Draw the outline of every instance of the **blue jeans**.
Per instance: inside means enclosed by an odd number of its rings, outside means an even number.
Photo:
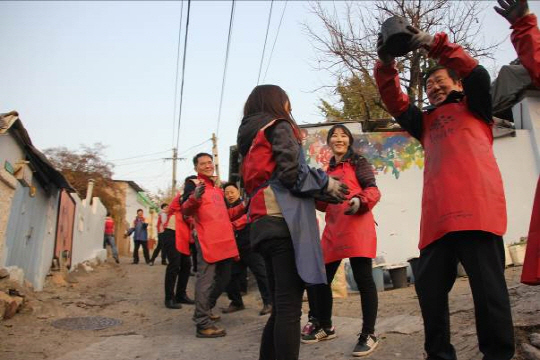
[[[111,247],[113,256],[116,260],[118,257],[118,250],[116,246],[115,241],[114,235],[109,235],[105,234],[104,237],[104,242],[103,246],[105,249],[107,244],[109,244]]]

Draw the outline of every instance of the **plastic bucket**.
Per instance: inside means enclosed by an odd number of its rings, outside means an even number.
[[[418,265],[418,260],[420,260],[416,257],[414,257],[407,260],[411,269],[412,274],[410,282],[413,283],[414,283],[416,278],[417,278]]]
[[[518,245],[513,245],[509,246],[509,250],[512,260],[513,264],[517,266],[522,265],[523,265],[525,256],[526,249],[526,245],[520,245],[522,244]]]
[[[397,289],[398,288],[403,288],[408,286],[407,277],[407,267],[408,266],[404,265],[402,266],[390,268],[388,269],[389,271],[393,286],[393,288]]]
[[[391,55],[395,57],[403,56],[410,51],[409,43],[413,34],[407,29],[408,23],[404,18],[398,16],[394,16],[382,22],[381,31],[384,49]]]
[[[373,277],[376,287],[377,291],[380,292],[384,291],[384,282],[383,269],[381,266],[377,266],[372,268],[372,273]]]

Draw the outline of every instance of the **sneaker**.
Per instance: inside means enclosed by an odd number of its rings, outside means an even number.
[[[378,345],[379,341],[374,335],[368,334],[360,334],[358,342],[355,347],[351,355],[357,357],[365,356],[371,353],[375,350]]]
[[[226,333],[225,329],[213,325],[207,328],[203,329],[201,329],[197,328],[196,335],[196,337],[201,338],[213,338],[222,337],[226,335]]]
[[[313,331],[316,326],[316,321],[315,319],[310,317],[309,320],[304,326],[301,331],[301,335],[308,335]]]
[[[316,343],[320,341],[332,339],[336,337],[335,328],[333,327],[325,329],[321,327],[316,327],[318,328],[314,328],[310,334],[304,335],[301,338],[301,342],[307,344]]]

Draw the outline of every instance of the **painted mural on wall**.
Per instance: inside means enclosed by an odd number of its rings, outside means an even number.
[[[405,132],[392,132],[362,133],[360,124],[353,123],[351,124],[345,124],[351,131],[355,139],[354,148],[368,160],[374,167],[376,172],[387,173],[391,173],[397,180],[402,172],[413,167],[423,169],[424,163],[424,154],[420,143]],[[302,142],[306,156],[306,160],[309,165],[326,169],[330,160],[332,153],[326,142],[328,131],[332,126],[318,126],[320,127],[302,128]]]

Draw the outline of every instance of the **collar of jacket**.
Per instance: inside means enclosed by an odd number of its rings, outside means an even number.
[[[351,147],[349,146],[348,150],[342,158],[340,162],[340,163],[344,163],[345,162],[350,161],[354,153]],[[329,164],[329,168],[333,168],[337,166],[335,155],[330,159]]]
[[[465,95],[463,92],[455,91],[454,89],[447,97],[443,103],[438,106],[430,105],[423,109],[429,113],[441,106],[450,103],[456,103],[461,102]]]
[[[205,175],[198,173],[198,179],[204,181],[204,182],[213,185],[211,186],[215,186],[215,181],[216,177],[215,176],[209,177]]]

